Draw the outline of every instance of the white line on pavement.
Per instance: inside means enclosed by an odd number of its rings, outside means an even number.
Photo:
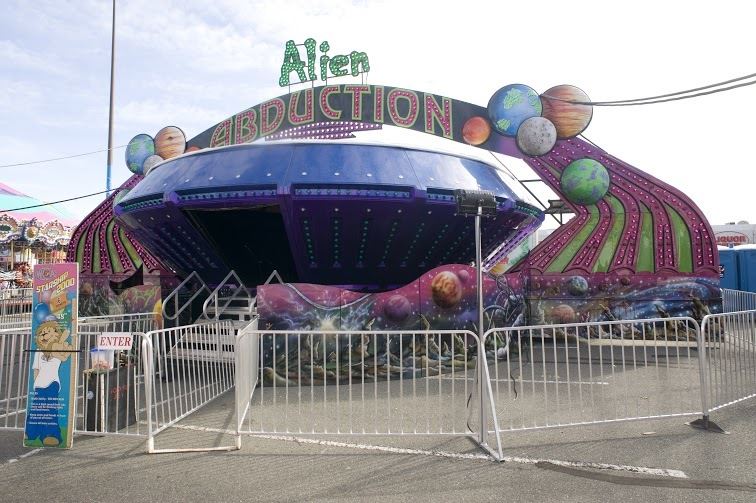
[[[42,451],[43,449],[39,448],[28,452],[21,455],[16,458],[9,459],[8,461],[3,464],[5,465],[9,465],[13,463],[17,462],[22,459],[26,458],[32,455]]]
[[[463,453],[455,453],[432,450],[424,450],[392,447],[367,444],[359,444],[307,438],[285,435],[252,434],[248,435],[259,438],[325,446],[359,449],[394,453],[399,454],[412,454],[457,459],[469,459],[495,461],[494,457],[481,453],[469,454]],[[657,476],[677,478],[689,478],[686,474],[680,470],[604,463],[573,461],[505,456],[502,461],[506,462],[535,465],[540,462],[569,467],[621,471]],[[172,428],[235,435],[235,431],[188,425],[173,425]]]

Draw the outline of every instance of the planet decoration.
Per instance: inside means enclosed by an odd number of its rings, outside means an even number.
[[[144,161],[143,166],[143,170],[145,177],[153,170],[156,165],[164,160],[163,158],[156,154],[150,156]]]
[[[542,116],[548,119],[555,125],[558,139],[564,139],[574,137],[586,129],[592,119],[592,105],[583,105],[569,102],[590,102],[588,95],[577,87],[569,85],[560,85],[551,88],[541,95],[541,100],[543,107]]]
[[[584,277],[580,276],[572,276],[567,282],[567,289],[570,294],[576,296],[581,296],[586,294],[588,290],[588,282]]]
[[[561,304],[556,306],[551,309],[550,314],[552,321],[556,323],[570,323],[574,322],[576,318],[576,314],[574,310],[570,305],[565,304]]]
[[[183,132],[180,128],[173,126],[168,126],[161,129],[155,136],[155,153],[163,159],[169,159],[184,153],[186,146],[186,138]]]
[[[530,87],[520,84],[510,84],[496,91],[489,101],[487,108],[488,114],[494,129],[501,134],[512,137],[516,136],[519,127],[528,118],[540,116],[542,112],[542,104],[537,92]]]
[[[561,189],[569,201],[575,204],[582,205],[588,205],[595,204],[605,196],[609,189],[610,181],[608,173],[605,167],[597,161],[589,158],[583,158],[572,162],[563,170],[560,182]]]
[[[462,284],[466,284],[470,281],[471,277],[468,271],[464,269],[462,269],[457,273],[457,277],[458,277]]]
[[[155,143],[152,137],[146,134],[138,134],[131,139],[127,146],[125,154],[126,163],[130,171],[136,174],[143,174],[143,162],[151,155],[155,154]]]
[[[398,295],[393,295],[385,302],[383,309],[384,313],[388,319],[397,322],[402,322],[411,314],[411,305],[409,301],[405,296],[396,294]]]
[[[450,308],[458,304],[462,297],[462,285],[458,276],[452,272],[448,271],[443,271],[435,276],[431,283],[431,293],[434,301],[440,308]]]
[[[490,137],[491,127],[489,122],[485,117],[475,116],[466,121],[463,127],[462,132],[463,138],[467,144],[476,146],[484,143]]]
[[[521,152],[529,156],[540,156],[545,154],[552,150],[557,140],[557,131],[554,124],[548,119],[543,117],[531,117],[522,122],[516,134],[516,143]]]

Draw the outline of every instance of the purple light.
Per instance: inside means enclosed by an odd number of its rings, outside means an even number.
[[[294,127],[265,137],[266,141],[272,141],[294,137],[309,139],[331,139],[354,138],[353,131],[376,130],[382,129],[382,125],[357,122],[336,121],[338,122],[320,122]]]

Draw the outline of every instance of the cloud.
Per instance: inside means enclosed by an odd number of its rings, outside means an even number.
[[[153,135],[161,128],[168,125],[175,125],[181,128],[188,135],[193,131],[200,132],[224,118],[223,112],[213,108],[208,108],[190,103],[162,100],[146,99],[144,100],[133,100],[116,107],[115,114],[116,122],[119,129],[133,132],[132,136],[145,131],[149,134]]]
[[[71,76],[70,70],[53,59],[37,52],[22,48],[11,41],[7,40],[0,40],[0,67],[4,67],[9,70],[30,70],[36,72],[44,73],[56,76]]]

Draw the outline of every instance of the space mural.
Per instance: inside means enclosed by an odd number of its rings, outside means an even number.
[[[311,381],[322,383],[347,381],[351,379],[387,379],[431,375],[474,367],[477,356],[477,339],[471,335],[440,333],[447,330],[478,332],[478,322],[475,267],[455,264],[442,266],[425,273],[417,280],[398,289],[380,293],[364,294],[332,286],[305,284],[271,284],[258,287],[259,326],[262,331],[263,375],[265,384]],[[626,320],[637,320],[638,330],[604,332],[601,337],[639,337],[640,327],[647,319],[689,316],[699,320],[717,309],[720,292],[716,282],[706,278],[661,277],[651,274],[630,281],[627,277],[607,274],[579,275],[527,275],[517,273],[495,277],[486,274],[483,281],[484,329]],[[494,333],[485,339],[487,360],[506,358],[507,348],[501,333]],[[687,341],[696,335],[680,323],[668,336]],[[266,332],[299,330],[316,332],[302,338],[298,335]],[[575,332],[581,337],[598,337],[597,331],[588,328]],[[370,331],[403,331],[407,334],[369,334]],[[328,331],[355,332],[339,335],[318,333]]]

